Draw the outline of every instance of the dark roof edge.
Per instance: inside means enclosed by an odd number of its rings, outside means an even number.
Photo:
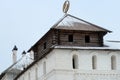
[[[118,40],[107,40],[107,42],[119,43],[120,43],[120,41]]]

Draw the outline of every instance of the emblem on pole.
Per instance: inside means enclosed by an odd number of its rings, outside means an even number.
[[[68,12],[70,6],[70,2],[67,0],[66,0],[63,5],[63,12],[66,13]]]

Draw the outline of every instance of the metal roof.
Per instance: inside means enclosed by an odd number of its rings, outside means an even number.
[[[54,29],[67,30],[71,30],[86,31],[92,31],[97,32],[95,31],[100,32],[111,32],[111,31],[96,25],[81,19],[77,17],[73,16],[69,14],[65,14],[59,21],[54,24],[51,28],[43,37],[51,30]],[[29,52],[34,46],[38,44],[38,43],[42,38],[36,42],[28,51]]]
[[[74,30],[87,31],[97,31],[108,32],[112,32],[108,30],[96,25],[81,19],[76,17],[69,14],[65,14],[65,16],[58,21],[52,28],[55,29],[59,29],[70,30]]]
[[[31,61],[31,57],[30,59],[29,54],[24,54],[26,55],[22,56],[23,57],[18,60],[18,61],[13,64],[0,74],[0,80],[8,73],[13,73],[17,75],[12,78],[15,78],[19,73],[20,75],[21,71],[25,70],[23,69],[30,65],[33,61],[32,59]]]

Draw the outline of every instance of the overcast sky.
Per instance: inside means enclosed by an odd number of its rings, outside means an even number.
[[[0,73],[12,64],[12,59],[11,54],[12,56],[12,50],[15,44],[18,48],[18,55],[20,58],[20,56],[24,49],[26,51],[48,31],[52,25],[56,23],[64,14],[62,11],[62,6],[65,0],[0,0],[0,56]],[[120,0],[69,0],[71,4],[68,13],[75,16],[85,20],[89,22],[93,23],[109,30],[114,31],[106,36],[105,35],[105,40],[120,40]]]

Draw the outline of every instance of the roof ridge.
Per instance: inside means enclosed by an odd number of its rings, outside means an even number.
[[[57,26],[57,24],[58,26],[61,21],[62,23],[62,19],[63,20],[68,16],[69,16],[76,19],[81,21],[90,25],[104,30],[108,32],[113,32],[109,30],[104,28],[97,25],[84,20],[80,18],[74,16],[70,14],[65,14],[59,21],[54,24],[51,28],[56,28]]]
[[[64,18],[68,16],[68,14],[66,14],[56,22],[51,28],[55,28]]]

